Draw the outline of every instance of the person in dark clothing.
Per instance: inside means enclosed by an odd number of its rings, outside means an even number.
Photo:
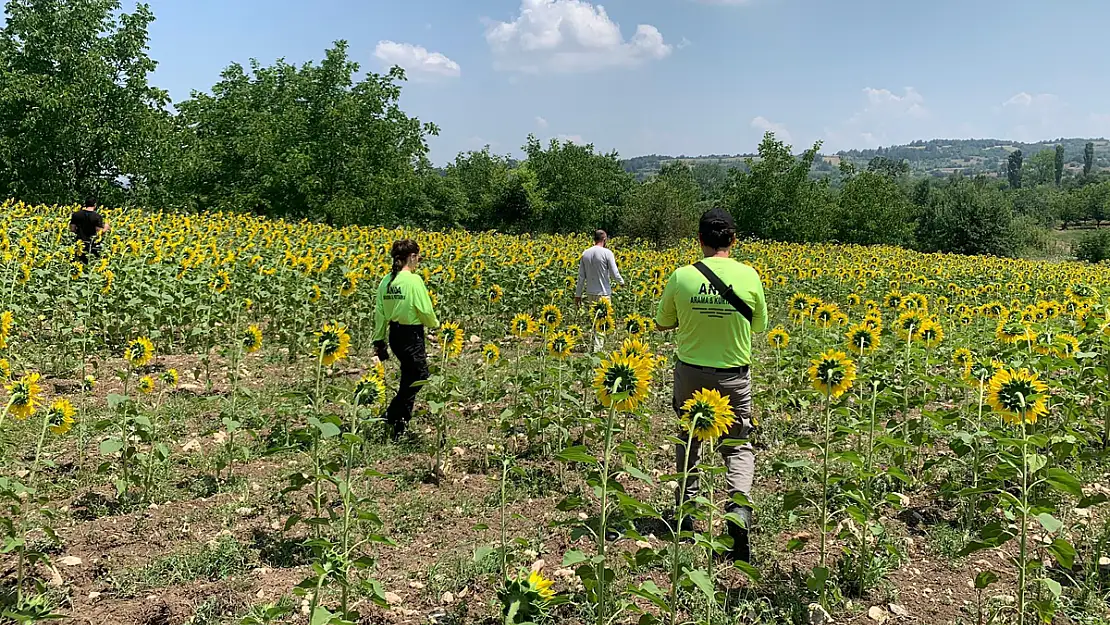
[[[90,200],[85,202],[83,207],[71,216],[69,230],[76,235],[76,240],[81,246],[81,251],[76,256],[76,260],[86,265],[91,257],[100,256],[100,236],[108,230],[108,225],[102,216],[97,212],[95,201]]]
[[[383,278],[377,290],[374,317],[374,345],[378,358],[383,361],[388,360],[390,348],[400,362],[401,378],[398,392],[388,407],[385,418],[392,438],[396,440],[404,434],[411,419],[420,383],[430,377],[425,346],[425,327],[434,329],[440,326],[422,278],[413,271],[420,261],[419,245],[409,238],[394,243],[391,252],[393,264],[391,273]]]

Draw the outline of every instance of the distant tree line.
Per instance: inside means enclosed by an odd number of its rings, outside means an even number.
[[[1069,146],[1045,150],[1026,159],[1018,147],[1007,154],[1004,171],[975,177],[915,178],[912,162],[893,152],[871,154],[868,162],[818,157],[819,143],[799,155],[769,133],[753,157],[718,156],[686,161],[653,156],[622,163],[618,154],[597,152],[592,146],[527,137],[522,161],[484,150],[461,153],[444,169],[429,163],[427,139],[440,129],[406,114],[398,104],[405,72],[364,73],[350,60],[346,43],[339,42],[317,63],[231,64],[212,88],[171,105],[168,94],[147,82],[157,63],[148,56],[148,29],[155,16],[145,4],[125,13],[119,0],[7,0],[0,35],[0,195],[35,203],[69,203],[91,198],[110,205],[139,205],[186,211],[225,210],[338,224],[397,225],[519,232],[582,232],[599,228],[666,246],[691,235],[700,212],[717,205],[733,212],[744,236],[778,240],[899,245],[927,250],[1014,255],[1043,245],[1047,228],[1110,220],[1110,189],[1093,144],[1082,146],[1083,171],[1067,166]],[[944,149],[925,142],[917,152]],[[634,167],[652,167],[649,176]]]

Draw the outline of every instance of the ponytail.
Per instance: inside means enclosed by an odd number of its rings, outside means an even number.
[[[391,276],[388,284],[391,285],[396,278],[405,266],[411,256],[419,253],[419,245],[413,239],[401,239],[394,243],[391,250],[392,263]]]

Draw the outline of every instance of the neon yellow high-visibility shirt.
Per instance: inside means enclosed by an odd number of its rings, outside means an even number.
[[[656,323],[663,328],[677,326],[677,358],[687,364],[725,369],[751,365],[751,333],[765,331],[767,324],[767,307],[762,283],[758,274],[752,267],[729,258],[709,257],[701,261],[752,308],[754,314],[751,324],[725,300],[693,264],[680,268],[669,277],[657,309]]]
[[[375,299],[374,326],[373,341],[387,341],[389,322],[396,322],[403,325],[423,325],[433,329],[439,326],[428,292],[421,277],[410,271],[402,270],[390,284],[391,275],[386,275],[379,285]]]

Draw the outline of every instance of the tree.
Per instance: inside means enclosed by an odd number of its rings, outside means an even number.
[[[1062,228],[1066,230],[1070,225],[1082,220],[1085,216],[1085,210],[1078,192],[1068,192],[1066,193],[1057,193],[1050,197],[1050,206],[1053,216],[1060,221]]]
[[[530,169],[535,173],[539,191],[547,203],[545,212],[538,216],[535,227],[544,232],[583,232],[601,228],[612,231],[618,224],[621,209],[627,193],[632,189],[633,177],[622,169],[617,153],[603,154],[595,153],[593,145],[578,145],[570,141],[562,142],[553,139],[545,150],[535,135],[530,135],[524,148]]]
[[[472,229],[481,230],[497,228],[509,223],[518,222],[524,215],[508,206],[512,169],[509,158],[491,154],[488,146],[482,150],[460,153],[452,164],[447,167],[446,176],[456,181],[467,197],[469,217],[466,225]]]
[[[1021,150],[1016,150],[1008,156],[1007,177],[1011,189],[1019,189],[1022,185],[1022,178],[1023,156]]]
[[[917,238],[923,251],[965,254],[987,254],[1001,256],[1011,256],[1017,252],[1009,238],[1012,217],[1012,209],[1009,201],[1002,191],[991,186],[987,180],[978,178],[973,180],[955,176],[945,184],[934,189],[931,193],[917,232]]]
[[[1097,227],[1101,227],[1101,222],[1107,219],[1110,214],[1110,181],[1088,185],[1077,191],[1081,214],[1083,218],[1095,221]]]
[[[1024,171],[1022,175],[1022,184],[1028,186],[1034,186],[1050,184],[1054,181],[1055,175],[1055,164],[1056,158],[1055,151],[1050,149],[1046,149],[1038,152],[1025,162]]]
[[[132,13],[124,13],[119,0],[7,0],[6,21],[0,29],[0,195],[37,203],[67,203],[91,196],[106,202],[119,201],[147,144],[148,134],[168,99],[164,92],[149,85],[148,77],[157,65],[147,54],[148,28],[154,18],[148,6],[140,3]]]
[[[1075,246],[1073,250],[1078,260],[1094,263],[1101,263],[1110,259],[1110,230],[1100,230],[1102,229],[1089,232],[1083,236]]]
[[[639,185],[629,196],[629,201],[622,215],[620,232],[624,235],[649,241],[659,247],[666,247],[688,238],[695,232],[700,215],[699,203],[702,193],[690,167],[681,162],[666,163],[658,175]]]
[[[905,192],[891,176],[875,171],[864,171],[848,178],[838,195],[838,212],[834,221],[837,241],[864,245],[883,244],[909,246],[913,244],[915,224],[913,220],[914,208]]]
[[[1065,160],[1064,146],[1059,144],[1055,147],[1054,170],[1054,177],[1056,186],[1059,187],[1062,180]]]
[[[701,201],[715,201],[721,198],[728,181],[728,170],[722,165],[715,163],[697,163],[690,170],[701,191]]]
[[[420,177],[428,170],[426,136],[438,134],[438,128],[407,116],[398,105],[404,72],[396,67],[384,75],[369,73],[356,83],[359,65],[349,60],[347,43],[339,41],[319,64],[307,63],[298,68],[281,60],[267,68],[252,60],[250,73],[236,63],[226,69],[210,94],[194,93],[192,98],[178,105],[177,144],[165,157],[175,170],[163,180],[183,204],[199,209],[251,210],[260,207],[265,213],[297,219],[321,219],[330,223],[395,225],[423,219],[424,200],[411,196],[432,183]]]
[[[730,170],[730,179],[725,191],[723,201],[736,220],[739,235],[759,238],[786,241],[827,241],[832,233],[831,215],[833,206],[829,191],[827,178],[821,181],[811,180],[809,173],[822,143],[817,143],[797,158],[791,153],[791,148],[775,138],[774,133],[768,132],[759,146],[758,159],[750,158],[746,160],[748,171]]]
[[[894,178],[909,173],[910,169],[909,163],[904,160],[895,160],[880,156],[875,156],[868,164],[867,171],[878,173]]]
[[[1084,147],[1084,161],[1083,170],[1084,176],[1089,176],[1092,171],[1094,163],[1094,142],[1087,142]]]

